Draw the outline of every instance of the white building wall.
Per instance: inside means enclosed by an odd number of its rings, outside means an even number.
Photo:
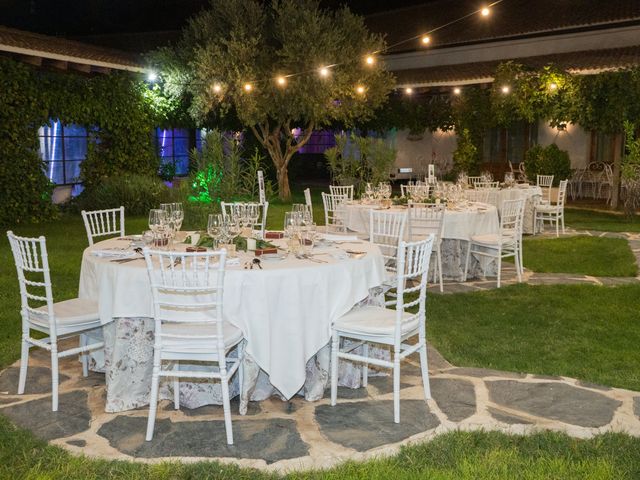
[[[571,168],[587,168],[589,161],[590,134],[578,125],[568,124],[565,129],[558,129],[550,127],[547,122],[540,122],[538,130],[538,144],[545,146],[555,143],[560,149],[568,151],[571,163]]]
[[[388,132],[388,138],[396,149],[396,159],[394,170],[396,178],[423,177],[427,175],[428,164],[433,163],[436,167],[436,175],[440,176],[450,170],[453,162],[452,156],[457,144],[456,136],[454,131],[444,131],[438,130],[434,132],[426,131],[421,135],[410,135],[408,130]],[[412,168],[414,173],[405,175],[397,173],[399,168]]]

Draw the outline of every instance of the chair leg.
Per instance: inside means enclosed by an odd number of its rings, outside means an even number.
[[[363,387],[367,387],[368,383],[368,362],[364,360],[363,365],[363,374],[362,385]],[[369,347],[368,343],[364,343],[363,346],[363,356],[368,358],[369,352]]]
[[[394,412],[394,423],[400,423],[400,358],[398,350],[394,350],[394,356],[393,379],[393,390]]]
[[[562,232],[564,236],[565,233],[565,229],[564,212],[561,217],[562,227]]]
[[[332,336],[331,359],[331,405],[334,406],[336,405],[337,396],[338,376],[338,357],[339,341],[339,337],[338,333],[334,331]]]
[[[88,375],[88,359],[89,357],[87,352],[83,352],[81,355],[82,367],[83,377],[87,377]],[[80,343],[80,347],[86,347],[88,343],[86,334],[81,334],[79,339]]]
[[[440,292],[443,293],[443,277],[442,264],[441,251],[440,246],[438,246],[437,251],[437,266],[439,278]]]
[[[497,264],[497,288],[500,288],[501,284],[501,267],[502,255],[502,251],[500,250],[498,251]]]
[[[471,251],[472,244],[470,240],[468,243],[468,248],[465,263],[465,267],[463,277],[463,281],[466,282],[467,280],[469,264]]]
[[[59,383],[58,366],[58,358],[57,343],[53,342],[52,341],[51,359],[51,367],[52,389],[52,411],[58,411],[58,387]]]
[[[556,227],[556,237],[559,237],[559,216],[556,215],[555,219]]]
[[[151,396],[150,401],[148,419],[146,437],[146,441],[151,441],[153,437],[156,413],[157,409],[158,394],[159,386],[159,380],[160,366],[154,366],[152,376]]]
[[[516,245],[516,249],[514,253],[514,261],[516,268],[518,282],[521,283],[522,281],[522,267],[520,254],[520,250]]]
[[[23,394],[25,389],[27,372],[28,368],[29,352],[29,344],[26,339],[28,337],[24,334],[23,336],[21,348],[21,356],[19,377],[18,394]]]
[[[430,385],[428,369],[428,358],[427,353],[426,340],[423,340],[424,344],[419,350],[420,358],[420,363],[423,383],[425,398],[427,400],[431,398]]]
[[[223,403],[223,408],[227,441],[227,445],[233,445],[233,436],[230,405],[229,386],[225,368],[223,372],[221,372],[222,376],[221,380],[221,384]]]
[[[179,410],[180,406],[180,382],[179,377],[174,377],[173,389],[174,391],[174,408],[175,410]],[[179,372],[179,362],[176,362],[175,366],[175,370]]]

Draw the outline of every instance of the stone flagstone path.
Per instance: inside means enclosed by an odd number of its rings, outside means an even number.
[[[75,358],[60,361],[60,412],[51,412],[49,359],[45,352],[36,350],[32,353],[25,395],[17,396],[18,362],[0,374],[0,413],[10,418],[17,426],[31,430],[36,436],[77,453],[108,459],[156,461],[186,458],[193,460],[216,460],[275,471],[328,467],[347,460],[363,460],[376,456],[396,453],[401,445],[426,440],[445,432],[457,430],[498,430],[506,433],[525,434],[544,429],[563,432],[583,439],[604,432],[623,432],[640,437],[640,393],[585,383],[567,377],[554,377],[452,366],[432,347],[429,358],[432,399],[424,402],[418,357],[414,355],[401,365],[401,424],[393,424],[391,377],[370,377],[369,387],[352,390],[340,387],[338,405],[331,407],[327,398],[313,404],[299,397],[286,402],[276,398],[251,404],[247,417],[238,416],[238,402],[232,402],[235,446],[227,446],[225,442],[222,407],[208,406],[193,410],[174,410],[171,401],[162,402],[159,407],[154,439],[151,443],[144,440],[148,408],[116,414],[104,413],[105,394],[104,375],[93,373],[87,378],[81,377],[81,367]],[[590,283],[604,285],[622,283],[616,280],[568,275],[526,273],[528,283]],[[445,293],[495,288],[495,281],[478,281],[463,285],[447,284]],[[608,234],[627,238],[636,257],[640,259],[640,235]],[[515,281],[513,272],[506,274],[507,283]],[[637,283],[638,277],[624,280]]]

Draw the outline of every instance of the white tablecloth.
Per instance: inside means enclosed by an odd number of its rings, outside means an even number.
[[[247,341],[246,352],[269,377],[270,383],[288,398],[296,394],[305,383],[307,362],[330,341],[330,328],[333,321],[350,310],[354,305],[368,296],[370,289],[381,284],[385,278],[384,262],[378,248],[367,243],[341,246],[345,249],[354,248],[368,252],[364,258],[337,260],[328,255],[316,257],[329,263],[318,263],[292,258],[275,262],[263,262],[264,270],[246,270],[240,265],[227,267],[224,297],[224,318],[242,330]],[[123,241],[112,239],[97,244],[85,250],[81,268],[79,297],[98,300],[101,320],[106,326],[116,319],[147,318],[153,316],[152,298],[146,268],[142,260],[121,264],[91,255],[91,250],[124,245]]]
[[[454,209],[448,208],[445,212],[444,218],[443,239],[454,239],[467,241],[474,235],[497,233],[499,229],[498,214],[495,206],[480,203]],[[368,234],[370,213],[375,206],[357,203],[343,205],[343,217],[347,228],[351,231]],[[408,207],[392,207],[389,211],[406,211]]]
[[[542,194],[542,189],[537,186],[529,186],[527,187],[519,187],[505,188],[498,191],[496,195],[490,196],[490,203],[494,205],[500,214],[502,205],[505,201],[521,199],[525,199],[525,206],[523,224],[523,232],[527,234],[534,234],[534,214],[535,205]],[[465,197],[472,201],[475,201],[479,192],[476,190],[465,190]]]

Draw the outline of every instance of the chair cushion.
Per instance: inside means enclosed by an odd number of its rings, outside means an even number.
[[[334,324],[333,328],[338,331],[350,333],[358,333],[366,335],[375,335],[386,336],[393,335],[395,330],[396,310],[389,309],[375,306],[368,306],[360,308],[355,308],[337,320]],[[402,335],[417,329],[419,321],[417,317],[410,320],[402,322]],[[403,315],[403,320],[408,319],[413,315],[405,312]]]
[[[535,209],[537,212],[548,213],[556,213],[560,210],[559,206],[555,205],[545,204],[544,205],[540,204],[542,205],[537,205]]]
[[[471,239],[472,243],[480,245],[494,246],[498,246],[500,243],[500,238],[499,234],[485,234],[481,235],[472,236]],[[510,236],[502,236],[502,245],[508,245],[514,243],[515,241],[514,237]]]
[[[173,352],[202,353],[215,353],[217,346],[217,340],[209,337],[217,333],[217,326],[214,324],[192,323],[173,323],[165,322],[162,326],[162,333],[172,335],[189,335],[195,338],[179,338],[163,337],[162,342],[162,350]],[[229,322],[223,322],[223,330],[224,344],[227,348],[235,345],[243,339],[243,334],[241,330]]]
[[[55,303],[53,304],[54,313],[58,325],[68,327],[92,323],[99,321],[98,303],[92,300],[75,298]],[[47,305],[42,306],[36,309],[44,314],[42,317],[34,314],[30,315],[30,321],[35,324],[48,328],[49,326],[47,315]]]

